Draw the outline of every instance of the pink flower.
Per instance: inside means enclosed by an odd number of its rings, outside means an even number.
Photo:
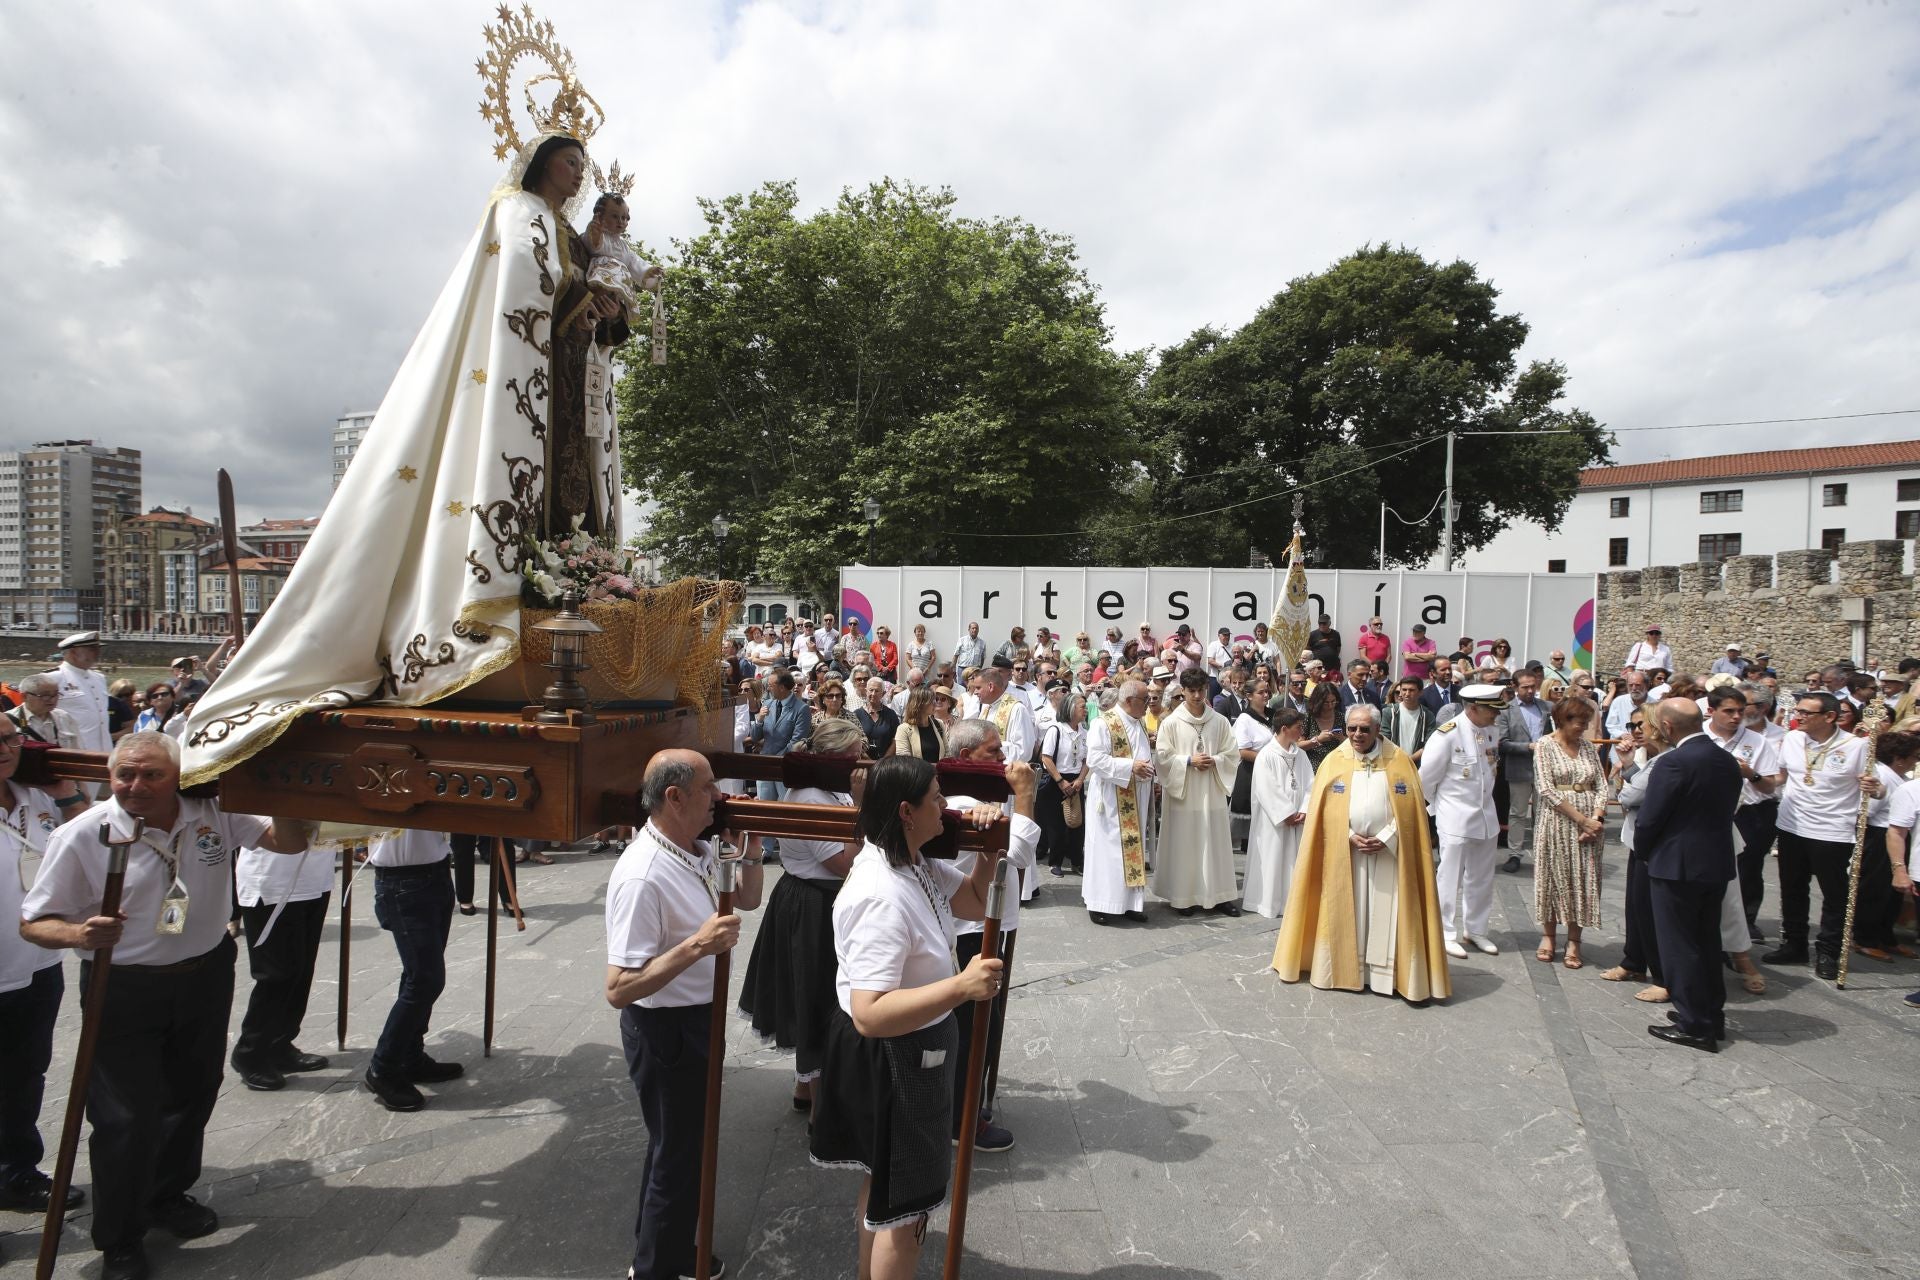
[[[623,594],[633,593],[635,585],[631,578],[622,574],[612,574],[607,577],[605,585],[613,591]]]

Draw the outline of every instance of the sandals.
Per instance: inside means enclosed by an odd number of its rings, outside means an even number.
[[[1598,975],[1602,980],[1617,982],[1626,981],[1645,982],[1648,975],[1643,971],[1635,971],[1623,965],[1617,965],[1604,971]]]
[[[1550,941],[1543,941],[1537,949],[1535,955],[1536,960],[1542,963],[1551,964],[1555,957],[1555,944]]]
[[[1671,999],[1669,990],[1662,986],[1647,986],[1633,995],[1636,1000],[1649,1003],[1668,1003]]]
[[[1580,953],[1580,944],[1573,942],[1569,942],[1566,948],[1563,961],[1564,967],[1570,970],[1578,970],[1584,967],[1584,963]]]
[[[1755,969],[1741,974],[1741,979],[1743,987],[1748,993],[1757,995],[1766,993],[1767,987],[1767,981],[1764,974]]]

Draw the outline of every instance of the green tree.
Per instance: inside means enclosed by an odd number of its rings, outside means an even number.
[[[1243,563],[1250,548],[1281,556],[1291,533],[1291,487],[1306,484],[1308,542],[1329,566],[1371,566],[1377,562],[1379,502],[1412,521],[1427,511],[1443,489],[1446,432],[1499,431],[1519,434],[1463,439],[1456,446],[1455,495],[1463,510],[1455,529],[1455,554],[1483,545],[1510,522],[1528,520],[1556,528],[1577,486],[1579,469],[1607,459],[1611,437],[1587,412],[1563,406],[1565,366],[1550,360],[1516,366],[1529,327],[1520,316],[1497,311],[1498,291],[1468,263],[1436,264],[1405,248],[1368,246],[1319,273],[1293,280],[1243,328],[1229,336],[1205,328],[1163,354],[1145,386],[1149,482],[1132,495],[1141,530],[1131,550],[1164,563]],[[1423,564],[1441,548],[1442,512],[1415,527],[1388,520],[1388,556],[1391,563]]]
[[[1077,530],[1114,503],[1138,449],[1136,396],[1144,361],[1113,352],[1101,307],[1068,239],[1014,219],[975,220],[956,215],[952,193],[887,182],[842,194],[835,207],[801,218],[790,182],[703,204],[707,229],[676,247],[667,278],[671,355],[663,369],[630,354],[620,389],[622,445],[627,481],[660,504],[644,542],[674,572],[750,573],[830,599],[838,565],[867,558],[863,499],[882,503],[875,553],[880,563],[1032,563],[1084,561],[1096,542],[1080,535],[991,540],[980,534]],[[717,513],[732,523],[718,563],[710,523]]]

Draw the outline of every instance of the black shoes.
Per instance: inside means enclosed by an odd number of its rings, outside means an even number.
[[[312,1072],[327,1069],[330,1064],[329,1059],[321,1055],[303,1052],[290,1046],[275,1065],[284,1073],[290,1074]]]
[[[1729,1039],[1724,1023],[1714,1028],[1713,1038],[1722,1041]],[[1678,1010],[1668,1010],[1667,1017],[1669,1022],[1677,1024],[1679,1017]]]
[[[1517,854],[1512,854],[1505,861],[1499,869],[1504,872],[1511,873],[1519,873],[1522,869],[1521,857]]]
[[[1113,916],[1106,913],[1089,911],[1089,916],[1092,922],[1096,925],[1104,926],[1111,924],[1113,920]]]
[[[422,1053],[405,1073],[408,1081],[414,1084],[436,1084],[459,1078],[464,1074],[464,1067],[456,1062],[439,1062]]]
[[[101,1272],[101,1280],[147,1280],[150,1270],[143,1245],[137,1242],[115,1246],[103,1251],[103,1266]]]
[[[189,1194],[183,1193],[158,1203],[152,1207],[152,1215],[160,1226],[179,1239],[187,1240],[200,1238],[214,1233],[219,1227],[218,1215],[209,1207],[201,1204]]]
[[[1175,908],[1177,914],[1183,917],[1191,917],[1199,910],[1198,905]]]
[[[1828,980],[1838,980],[1838,957],[1821,954],[1816,956],[1814,963],[1815,974],[1818,978]]]
[[[287,1083],[285,1075],[279,1070],[267,1065],[234,1059],[232,1066],[246,1088],[255,1091],[277,1091],[285,1088]]]
[[[52,1177],[34,1168],[20,1174],[0,1186],[0,1209],[44,1214],[49,1207],[52,1187]],[[85,1202],[85,1192],[69,1185],[65,1199],[65,1210],[73,1210]]]
[[[405,1080],[377,1073],[369,1068],[363,1078],[365,1086],[387,1110],[398,1112],[413,1112],[423,1109],[426,1099],[413,1084]]]
[[[1670,1043],[1709,1053],[1717,1053],[1719,1048],[1718,1041],[1712,1037],[1702,1037],[1690,1035],[1671,1024],[1648,1026],[1648,1033],[1655,1038]]]
[[[1126,918],[1134,921],[1143,922],[1147,921],[1148,917],[1144,909],[1130,910],[1125,913]]]
[[[1796,964],[1805,964],[1809,958],[1809,952],[1804,945],[1784,941],[1781,946],[1762,955],[1761,960],[1765,963],[1777,965]]]
[[[1213,912],[1231,917],[1241,917],[1242,909],[1237,902],[1229,901],[1224,903],[1218,904],[1211,908]]]

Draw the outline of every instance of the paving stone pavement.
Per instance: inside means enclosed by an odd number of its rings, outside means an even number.
[[[1597,975],[1618,957],[1622,852],[1609,847],[1605,928],[1591,932],[1584,971],[1534,962],[1530,876],[1499,876],[1494,925],[1503,954],[1454,964],[1454,998],[1434,1007],[1282,984],[1267,968],[1277,921],[1177,916],[1157,906],[1146,925],[1095,928],[1079,905],[1077,879],[1049,879],[1023,918],[997,1115],[1019,1138],[1015,1150],[978,1159],[967,1234],[968,1277],[1275,1277],[1775,1280],[1779,1276],[1910,1277],[1920,1270],[1920,1099],[1912,1088],[1920,1018],[1898,998],[1920,984],[1920,964],[1861,962],[1845,992],[1800,970],[1772,971],[1767,995],[1730,997],[1731,1044],[1717,1057],[1659,1044],[1644,1029],[1664,1013]],[[355,905],[348,1048],[333,1049],[338,929],[329,928],[303,1043],[336,1063],[276,1094],[251,1094],[230,1076],[211,1126],[200,1194],[222,1214],[222,1230],[188,1245],[149,1237],[157,1275],[202,1277],[621,1276],[627,1263],[643,1132],[603,989],[603,889],[614,855],[577,852],[522,872],[527,931],[502,923],[495,1053],[480,1057],[484,917],[456,918],[448,981],[428,1046],[469,1069],[414,1116],[385,1113],[357,1086],[398,976],[392,947],[371,921],[370,896]],[[856,1176],[808,1166],[804,1119],[789,1109],[790,1059],[761,1047],[737,1019],[730,1026],[717,1249],[739,1278],[851,1276]],[[71,972],[42,1128],[54,1140],[79,1020]],[[83,1212],[69,1226],[59,1276],[97,1276]],[[6,1258],[29,1256],[38,1240],[32,1219],[0,1213]],[[944,1214],[931,1230],[920,1274],[935,1275],[944,1244]]]

